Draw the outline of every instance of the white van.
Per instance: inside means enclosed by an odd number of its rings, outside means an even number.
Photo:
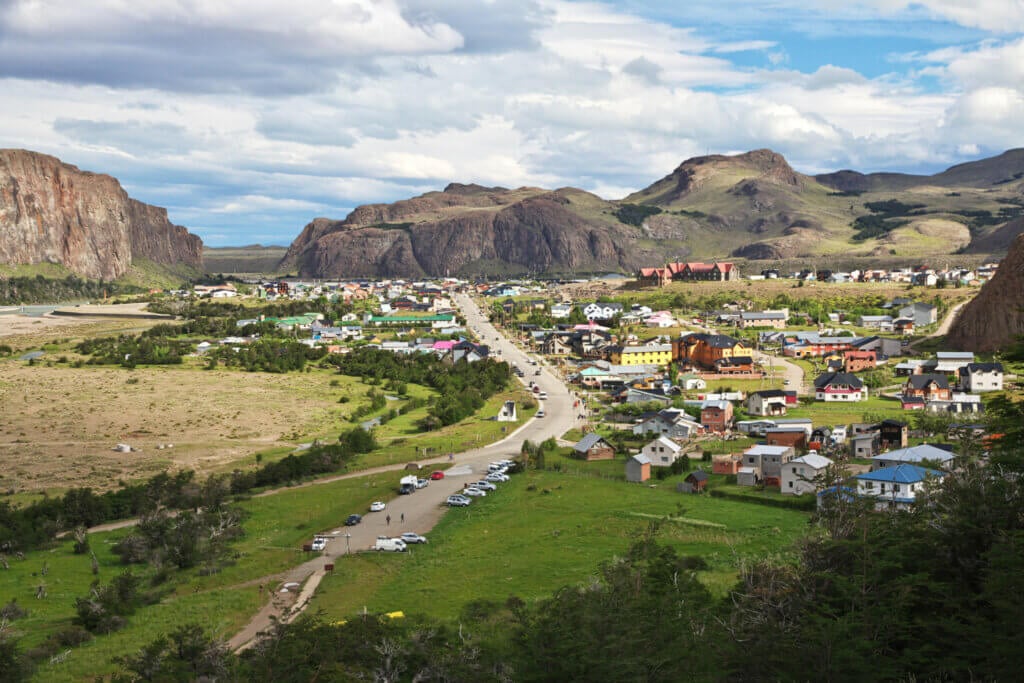
[[[379,536],[373,548],[374,550],[379,551],[404,552],[407,548],[406,544],[401,538],[391,538],[384,536]]]
[[[542,400],[546,400],[548,397],[547,392],[543,391],[541,391],[538,396],[538,399]]]

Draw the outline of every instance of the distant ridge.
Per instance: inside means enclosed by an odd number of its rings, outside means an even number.
[[[344,219],[314,218],[292,243],[277,269],[312,277],[466,275],[631,273],[637,268],[678,260],[736,258],[772,260],[829,256],[918,258],[967,252],[1000,254],[1024,227],[1024,150],[1014,149],[992,158],[961,164],[931,176],[891,173],[864,174],[848,170],[812,176],[796,172],[782,155],[766,148],[736,155],[709,155],[687,159],[668,175],[619,201],[608,201],[579,189],[508,188],[452,183],[443,190],[396,202],[359,206]]]

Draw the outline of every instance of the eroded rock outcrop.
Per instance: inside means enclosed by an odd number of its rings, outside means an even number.
[[[947,343],[954,348],[982,352],[992,352],[1007,348],[1014,343],[1017,337],[1024,334],[1024,235],[1018,235],[1015,239],[993,278],[982,287],[977,296],[962,309],[947,336]]]
[[[169,222],[165,209],[145,204],[130,198],[114,177],[85,172],[54,157],[24,150],[0,149],[0,262],[12,264],[54,263],[63,265],[73,272],[87,278],[112,280],[125,273],[134,259],[144,258],[168,266],[202,267],[202,239]]]

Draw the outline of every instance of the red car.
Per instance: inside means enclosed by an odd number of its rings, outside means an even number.
[[[445,475],[443,471],[435,471],[430,474],[430,480],[439,480],[443,479]]]

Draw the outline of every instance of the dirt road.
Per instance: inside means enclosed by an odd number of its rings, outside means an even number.
[[[951,308],[934,332],[924,337],[912,341],[907,348],[914,348],[920,343],[928,339],[946,335],[960,311],[970,300],[959,303]]]

